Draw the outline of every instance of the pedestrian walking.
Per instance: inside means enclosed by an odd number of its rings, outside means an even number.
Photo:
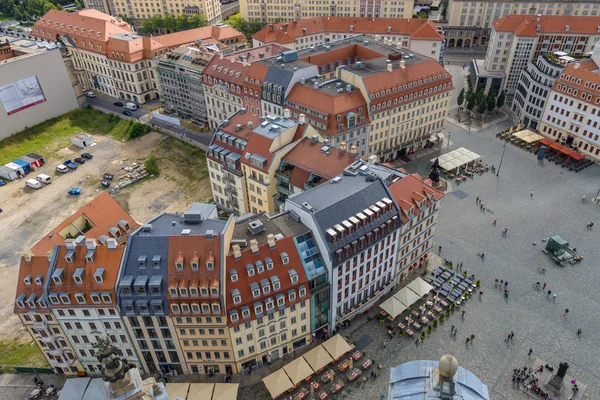
[[[582,333],[582,328],[578,328],[577,333],[577,334],[579,337]]]
[[[466,345],[468,345],[470,341],[470,339],[468,336],[466,339]]]
[[[471,334],[471,338],[470,338],[472,342],[474,340],[475,336],[475,334]]]
[[[454,339],[456,337],[457,333],[457,329],[455,328],[453,335]]]
[[[552,298],[553,302],[554,301],[556,300],[557,294],[555,293],[553,293]]]
[[[508,284],[508,283],[506,280],[504,283],[505,288],[507,288]]]
[[[486,208],[485,203],[482,208],[482,211],[485,212]]]
[[[497,223],[497,219],[494,219],[493,224],[495,227]]]
[[[451,333],[453,333],[456,328],[455,329],[455,325],[452,325],[451,328]]]
[[[386,348],[388,343],[388,340],[385,340],[383,343],[383,348]]]
[[[531,348],[530,347],[528,354],[529,357],[533,352],[533,349]]]
[[[507,344],[511,338],[511,334],[510,334],[507,336],[507,339],[505,341]]]
[[[569,310],[567,307],[564,312],[564,316],[566,317],[569,312]]]
[[[514,336],[514,332],[512,329],[510,335],[510,340],[512,340]]]
[[[476,201],[476,203],[479,203],[479,196],[477,196]]]
[[[465,310],[462,310],[462,315],[461,315],[464,319],[465,314]]]
[[[547,285],[547,284],[545,281],[543,285],[543,290],[545,290],[545,289]]]
[[[532,190],[530,194],[530,197],[533,198],[534,196],[534,191]]]
[[[547,293],[547,298],[550,298],[551,294],[552,294],[551,290],[548,290]]]
[[[439,247],[438,245],[438,255],[441,254],[442,248],[441,244]]]

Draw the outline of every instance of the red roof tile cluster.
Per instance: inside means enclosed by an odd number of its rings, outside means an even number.
[[[554,84],[553,90],[559,94],[564,93],[565,95],[575,97],[596,107],[600,102],[600,76],[597,72],[599,68],[594,61],[590,59],[585,61],[571,64],[566,67]],[[574,89],[569,93],[569,89]]]
[[[444,194],[430,186],[419,174],[411,174],[394,182],[388,188],[394,199],[402,211],[402,219],[404,223],[409,222],[408,213],[411,209],[416,216],[421,213],[420,207],[424,206],[429,207],[433,204],[432,199],[435,203],[442,198]]]
[[[185,303],[191,308],[193,303],[201,307],[203,303],[209,305],[210,310],[209,314],[213,314],[211,303],[219,304],[219,315],[223,314],[224,310],[220,302],[221,250],[220,252],[221,235],[214,235],[211,239],[204,235],[195,235],[193,236],[170,236],[169,240],[167,269],[168,273],[168,288],[167,299],[170,304],[174,303],[178,304]],[[181,296],[180,288],[187,288],[187,295]],[[172,288],[177,289],[177,296],[171,293]],[[212,287],[217,289],[216,295],[213,294]],[[171,307],[168,312],[172,314]],[[179,264],[182,269],[177,269]]]
[[[307,181],[311,173],[315,174],[323,178],[319,183],[323,183],[343,173],[344,169],[357,159],[351,156],[347,150],[343,152],[338,149],[331,149],[328,155],[321,151],[322,143],[312,143],[310,138],[304,138],[287,154],[281,159],[287,163],[294,166],[290,179],[290,183],[296,187],[303,188]]]
[[[234,255],[227,256],[227,290],[226,297],[227,311],[238,310],[239,319],[235,321],[230,321],[231,325],[237,325],[257,318],[254,307],[255,302],[261,302],[264,315],[268,315],[264,301],[269,298],[273,299],[275,310],[277,310],[277,295],[285,295],[285,305],[288,307],[310,297],[306,275],[292,237],[286,237],[275,242],[275,247],[271,248],[266,244],[258,247],[258,253],[254,254],[251,249],[246,250],[241,252],[241,259],[236,259]],[[259,296],[254,297],[251,288],[251,284],[257,285],[260,291]],[[273,277],[277,277],[280,283],[280,290],[275,290],[273,286]],[[239,293],[242,301],[236,305],[233,300],[233,293]],[[249,317],[244,318],[241,311],[244,306],[248,307],[250,312]],[[292,283],[290,273],[293,269],[298,277],[297,283]],[[306,294],[303,298],[299,296],[299,289],[302,285],[306,288]],[[269,293],[264,293],[262,284],[266,280],[270,288]],[[251,265],[255,275],[249,276],[246,268]],[[290,301],[289,290],[295,291],[295,300]],[[258,274],[257,263],[262,263],[264,271]],[[232,270],[236,270],[237,280],[231,281]],[[284,257],[288,257],[288,264],[283,263]],[[267,262],[272,262],[272,268],[268,269]]]
[[[23,301],[24,309],[15,305],[14,310],[15,313],[24,313],[33,310],[39,310],[41,308],[36,304],[35,308],[31,308],[25,301],[34,293],[36,303],[44,292],[44,286],[46,282],[48,271],[50,264],[48,257],[44,256],[37,256],[27,257],[23,256],[20,261],[19,274],[17,283],[16,298],[17,300],[21,295],[25,295]]]
[[[503,17],[493,22],[493,27],[496,31],[507,32],[512,32],[517,36],[535,36],[547,34],[556,34],[575,35],[580,34],[589,35],[598,33],[598,26],[600,26],[600,17],[584,16],[543,15],[539,17],[536,15],[518,15],[516,14]]]
[[[263,43],[277,43],[281,44],[294,43],[299,37],[321,33],[342,33],[394,35],[407,35],[413,40],[443,40],[442,36],[438,31],[437,26],[429,20],[412,18],[408,19],[402,18],[368,18],[324,16],[322,17],[312,18],[276,24],[270,24],[255,34],[253,38]]]
[[[53,250],[54,246],[58,244],[63,244],[67,237],[60,236],[60,232],[68,228],[79,231],[79,234],[84,235],[89,238],[97,238],[104,234],[110,238],[116,238],[120,243],[124,242],[129,234],[140,226],[119,204],[108,192],[104,192],[80,209],[66,219],[30,249],[33,255],[46,256],[48,252]],[[73,225],[82,215],[88,220],[89,226],[83,226],[83,230]],[[123,224],[123,221],[127,221],[127,225]]]

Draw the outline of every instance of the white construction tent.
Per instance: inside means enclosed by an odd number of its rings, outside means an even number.
[[[440,168],[446,171],[453,171],[468,164],[479,160],[481,156],[463,147],[452,151],[439,156],[430,160],[433,164],[437,158]]]

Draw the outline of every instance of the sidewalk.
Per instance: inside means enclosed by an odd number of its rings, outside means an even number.
[[[458,107],[453,107],[455,108],[450,109],[448,115],[447,120],[453,124],[458,126],[465,130],[476,132],[486,129],[491,126],[499,123],[509,118],[508,114],[504,111],[498,110],[493,111],[483,122],[478,119],[467,119],[468,111],[462,111],[460,117],[461,122],[458,121],[457,111]]]
[[[20,373],[18,374],[4,374],[0,375],[0,387],[25,388],[36,388],[34,381],[35,374],[27,373]],[[38,375],[44,383],[43,384],[44,387],[48,387],[53,384],[56,388],[62,388],[67,378],[65,375],[45,374],[38,374]]]

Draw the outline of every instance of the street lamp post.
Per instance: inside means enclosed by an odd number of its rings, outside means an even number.
[[[448,132],[448,147],[450,145],[451,133],[452,132]]]
[[[497,176],[498,178],[499,174],[502,164],[506,148],[506,143],[504,143],[503,147],[503,151],[500,162],[497,172]]]

